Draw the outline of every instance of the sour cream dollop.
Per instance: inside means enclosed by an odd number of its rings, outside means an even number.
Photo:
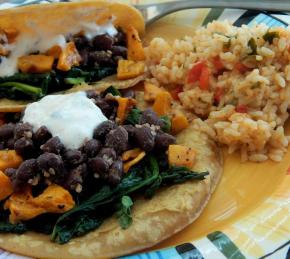
[[[82,146],[86,140],[92,139],[94,130],[99,124],[109,119],[107,119],[99,108],[95,105],[93,101],[87,97],[85,92],[79,92],[63,95],[50,95],[46,96],[39,101],[29,104],[25,110],[23,121],[32,125],[34,131],[35,131],[42,126],[46,126],[53,136],[58,136],[67,149],[76,149]]]

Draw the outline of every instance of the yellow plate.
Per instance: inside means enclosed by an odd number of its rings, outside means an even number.
[[[290,147],[282,162],[277,163],[269,161],[262,163],[241,163],[238,155],[225,155],[225,163],[224,174],[220,183],[208,205],[200,217],[196,221],[181,232],[151,249],[152,252],[146,251],[142,254],[126,257],[131,259],[152,258],[222,258],[264,258],[268,255],[272,258],[290,258],[289,240],[290,236],[290,169]],[[159,36],[172,40],[187,35],[192,35],[196,27],[201,25],[209,13],[214,16],[221,16],[233,21],[245,11],[224,11],[218,10],[213,12],[208,9],[201,10],[189,10],[171,15],[156,23],[148,29],[145,41],[149,42],[152,37]],[[139,1],[125,1],[134,4],[139,3],[143,4],[153,2],[145,0]],[[290,122],[286,123],[286,132],[290,135]],[[267,19],[261,13],[259,20]]]
[[[225,163],[224,174],[220,183],[203,213],[196,221],[181,232],[152,248],[153,252],[146,251],[142,254],[131,256],[127,258],[228,258],[259,258],[271,253],[271,258],[290,258],[290,248],[289,244],[290,234],[290,169],[290,147],[282,162],[278,163],[270,161],[259,163],[248,162],[241,164],[239,154],[228,155],[225,150]],[[212,11],[208,9],[202,10],[189,10],[174,14],[156,23],[147,29],[145,43],[149,42],[153,37],[163,37],[170,40],[193,34],[196,27],[202,25],[205,18],[211,15],[220,15],[222,19],[227,17],[232,21],[245,11],[222,12],[222,10]],[[290,134],[290,122],[286,122],[286,133]],[[270,18],[268,22],[279,26],[279,21],[274,22]],[[264,14],[255,19],[267,19]],[[142,0],[142,4],[153,2]],[[130,1],[135,4],[139,1]]]

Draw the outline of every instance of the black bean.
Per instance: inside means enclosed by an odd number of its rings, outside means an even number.
[[[116,161],[117,156],[116,151],[112,148],[102,148],[99,153],[98,156],[99,157],[101,157],[105,159],[110,165],[115,159]]]
[[[16,172],[16,176],[15,178],[13,175],[12,179],[13,189],[16,191],[20,190],[22,186],[30,182],[28,181],[31,180],[30,184],[35,185],[39,182],[35,181],[37,182],[33,182],[33,180],[37,175],[39,171],[36,159],[28,159],[30,160],[25,160],[19,167]],[[9,174],[15,173],[13,170],[6,172]]]
[[[119,60],[123,60],[124,58],[121,56],[113,56],[113,60],[116,66],[117,65],[118,65]]]
[[[0,150],[4,150],[5,148],[5,143],[4,142],[0,142]]]
[[[106,34],[101,34],[103,35],[98,35],[94,37],[92,41],[93,45],[93,47],[97,50],[111,50],[112,46],[114,42],[114,40],[110,35]]]
[[[88,48],[90,45],[90,41],[84,36],[77,36],[73,38],[73,40],[75,44],[76,47],[79,51],[85,48]]]
[[[11,179],[9,180],[15,180],[16,178],[17,173],[17,169],[11,168],[6,168],[4,172],[6,176],[7,176]]]
[[[52,139],[52,136],[50,132],[49,131],[46,126],[41,126],[35,133],[33,138],[38,146],[42,145],[47,142],[51,137]]]
[[[115,64],[113,60],[112,59],[112,55],[110,52],[104,51],[93,51],[88,54],[88,60],[89,64],[94,65],[108,66],[112,66]]]
[[[174,144],[176,142],[176,138],[173,136],[169,134],[165,133],[157,133],[157,134],[155,138],[155,145],[154,149],[162,151],[164,151],[168,149],[169,145]]]
[[[9,139],[14,137],[14,132],[15,124],[11,123],[7,123],[9,124],[5,124],[0,127],[0,138],[1,140],[5,140],[5,141]]]
[[[18,139],[23,137],[28,138],[32,138],[33,134],[32,130],[32,126],[28,123],[20,123],[18,124],[17,124],[14,130],[14,135],[15,139]]]
[[[108,177],[107,175],[107,180],[110,184],[115,185],[117,185],[121,180],[123,172],[123,162],[121,160],[117,160],[115,161],[114,161],[109,170]]]
[[[44,152],[59,154],[64,150],[64,146],[60,140],[59,137],[55,136],[57,137],[50,138],[45,144],[41,145],[40,149]]]
[[[127,56],[127,48],[122,46],[113,46],[111,49],[113,55],[115,56],[119,56],[125,59]]]
[[[154,147],[155,141],[155,137],[152,131],[149,127],[143,126],[144,127],[136,128],[135,127],[135,131],[134,138],[138,147],[147,152],[151,151]]]
[[[135,96],[135,91],[130,89],[123,89],[125,90],[121,90],[122,97],[129,98],[133,98],[134,100]]]
[[[134,137],[135,131],[135,127],[132,125],[123,125],[123,127],[128,133],[129,139]]]
[[[94,175],[97,178],[104,175],[108,172],[109,168],[109,163],[104,159],[100,157],[96,157],[88,160],[88,166],[90,170]]]
[[[126,38],[126,34],[124,32],[120,31],[118,31],[117,35],[115,37],[115,44],[123,46],[126,46],[127,45],[126,41],[127,42]]]
[[[140,124],[145,124],[147,123],[151,125],[156,125],[161,127],[164,126],[164,122],[161,120],[160,120],[158,116],[152,109],[148,108],[149,109],[144,110],[141,116],[140,120]]]
[[[69,166],[74,167],[84,162],[86,158],[85,157],[82,153],[81,151],[77,150],[71,150],[71,149],[64,152],[63,157],[65,163]]]
[[[53,178],[62,180],[66,172],[65,173],[64,163],[61,157],[62,156],[57,155],[53,153],[44,153],[37,158],[37,163],[40,170],[41,170],[45,177],[53,177]]]
[[[64,184],[65,188],[71,190],[79,192],[82,192],[82,185],[87,174],[87,166],[86,164],[82,164],[77,167],[72,169],[69,171],[67,179],[66,179]],[[77,186],[80,185],[81,187],[79,187]]]
[[[94,138],[99,140],[104,141],[107,134],[112,130],[117,128],[117,124],[114,122],[110,120],[106,120],[108,121],[102,122],[102,123],[98,125],[94,131]]]
[[[6,148],[10,149],[14,149],[15,139],[13,138],[11,138],[7,140],[6,144]]]
[[[128,146],[128,132],[121,126],[120,126],[115,129],[111,130],[106,136],[105,145],[108,147],[114,148],[117,153],[120,154],[126,150]]]
[[[113,104],[115,103],[113,103],[107,100],[103,99],[96,99],[95,102],[96,105],[101,109],[103,114],[108,118],[113,114],[114,110],[114,106],[117,106]]]
[[[102,145],[100,141],[95,139],[90,139],[92,140],[87,141],[84,146],[83,149],[84,152],[89,158],[94,157],[96,156],[102,147]]]
[[[84,66],[88,65],[89,61],[89,54],[90,50],[88,49],[83,49],[79,51],[80,57],[81,55],[81,60],[80,64]]]
[[[87,97],[91,99],[99,99],[100,96],[99,93],[98,93],[94,90],[87,90],[86,93]]]
[[[24,137],[21,138],[16,140],[14,144],[14,148],[17,153],[25,158],[29,158],[33,156],[35,152],[35,150],[33,142],[31,139],[28,139]]]

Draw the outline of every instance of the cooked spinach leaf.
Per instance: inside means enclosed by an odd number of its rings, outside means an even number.
[[[50,93],[67,89],[73,85],[78,84],[82,82],[88,82],[88,83],[97,81],[116,72],[116,69],[111,67],[74,67],[69,71],[65,72],[63,71],[53,70],[49,73],[38,74],[18,73],[12,76],[4,77],[0,78],[0,88],[1,92],[0,97],[4,97],[12,99],[38,99],[47,94]]]
[[[270,44],[272,44],[274,39],[275,38],[279,38],[279,32],[275,31],[271,31],[266,32],[263,36],[263,39],[269,43]]]
[[[248,42],[248,47],[250,47],[251,51],[249,54],[250,55],[256,55],[257,53],[257,46],[256,42],[254,38],[251,38]]]
[[[126,123],[129,124],[134,125],[139,124],[142,113],[142,111],[137,108],[133,108],[129,113],[126,119]]]
[[[121,96],[121,94],[119,90],[112,86],[111,86],[104,91],[104,95],[108,94],[109,93],[113,95],[114,96]]]
[[[66,84],[75,85],[81,84],[81,83],[85,82],[85,78],[83,77],[77,77],[73,78],[70,77],[66,78],[65,77],[64,81]]]
[[[11,97],[11,96],[15,97],[21,93],[24,95],[33,99],[37,99],[43,96],[44,93],[43,92],[41,87],[35,87],[27,84],[15,82],[3,82],[5,83],[0,83],[0,88],[1,92],[0,96],[3,97]]]
[[[126,229],[130,226],[132,222],[131,209],[133,205],[133,202],[130,196],[126,196],[126,195],[121,198],[120,204],[118,204],[119,209],[116,214],[118,218],[119,223],[122,228],[122,229]]]
[[[0,233],[12,233],[21,234],[27,231],[28,230],[25,224],[21,223],[16,224],[12,224],[7,222],[0,222]]]
[[[160,119],[163,121],[164,125],[162,126],[162,130],[165,132],[170,132],[171,128],[171,122],[169,117],[167,116],[160,116]]]
[[[145,193],[145,198],[152,198],[157,190],[162,186],[177,184],[183,183],[189,180],[204,180],[206,175],[210,174],[208,172],[204,172],[200,173],[192,171],[189,169],[185,167],[173,166],[168,169],[168,170],[161,172],[159,178],[148,188],[147,189]]]

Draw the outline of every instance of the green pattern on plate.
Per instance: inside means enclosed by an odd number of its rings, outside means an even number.
[[[246,259],[246,258],[241,252],[237,246],[232,242],[228,236],[223,233],[219,231],[216,231],[212,233],[207,235],[207,237],[218,249],[218,250],[228,258],[235,259]]]

